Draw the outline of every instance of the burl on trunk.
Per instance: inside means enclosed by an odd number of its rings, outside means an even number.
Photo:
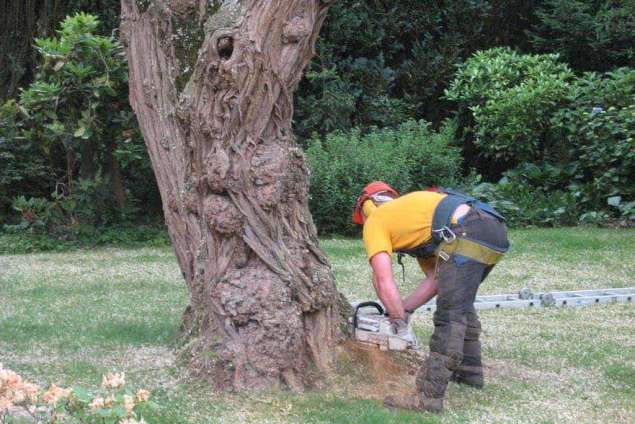
[[[228,0],[220,2],[205,0],[122,0],[122,32],[130,66],[130,99],[146,142],[162,197],[164,213],[171,240],[190,293],[190,300],[182,324],[188,337],[187,358],[192,367],[210,376],[219,387],[236,389],[287,386],[297,391],[310,384],[313,376],[328,369],[339,333],[338,295],[326,256],[319,249],[316,231],[308,209],[308,171],[304,155],[294,142],[291,125],[294,91],[309,60],[329,3],[322,0]]]

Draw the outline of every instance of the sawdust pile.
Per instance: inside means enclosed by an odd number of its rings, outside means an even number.
[[[421,353],[409,350],[401,352],[389,351],[381,351],[376,347],[348,340],[340,345],[339,354],[339,361],[347,365],[337,371],[342,380],[342,385],[356,397],[367,399],[381,400],[388,395],[401,395],[413,393],[415,386],[415,376],[424,359]]]

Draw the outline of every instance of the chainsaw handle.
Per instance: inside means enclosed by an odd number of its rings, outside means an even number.
[[[372,301],[366,301],[360,303],[355,307],[355,311],[353,317],[353,329],[357,329],[358,319],[358,313],[359,309],[366,307],[372,307],[376,308],[378,312],[382,315],[384,314],[384,310],[380,304],[376,302]]]

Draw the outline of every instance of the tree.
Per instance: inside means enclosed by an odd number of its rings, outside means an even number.
[[[150,174],[141,137],[136,135],[136,122],[128,101],[128,73],[123,46],[116,38],[96,35],[100,22],[95,16],[79,13],[65,19],[60,26],[56,37],[35,39],[34,46],[39,55],[34,81],[22,90],[18,103],[11,100],[0,108],[0,183],[4,186],[0,193],[0,215],[20,194],[51,199],[63,213],[58,223],[63,233],[71,227],[97,225],[127,218],[134,210],[135,197],[128,195],[123,179],[130,176],[128,186],[134,185],[133,172]],[[149,181],[141,176],[135,181]]]
[[[456,102],[464,126],[464,133],[476,135],[474,139],[464,137],[464,149],[476,162],[480,171],[491,177],[500,177],[500,173],[526,162],[537,163],[561,154],[562,144],[552,138],[550,119],[557,110],[564,105],[573,74],[567,65],[559,61],[557,55],[536,55],[520,54],[509,48],[495,48],[477,52],[463,64],[459,65],[454,79],[445,93],[447,99]],[[487,161],[481,164],[480,157]]]
[[[183,328],[188,340],[185,350],[190,366],[208,375],[222,388],[242,389],[285,385],[297,391],[311,384],[317,372],[328,370],[339,331],[338,296],[327,259],[319,249],[316,231],[308,209],[308,172],[302,151],[296,145],[291,131],[292,95],[313,52],[314,43],[330,2],[322,0],[254,0],[211,2],[194,0],[150,1],[122,0],[122,34],[129,60],[130,99],[146,142],[160,191],[169,234],[190,293],[190,301],[183,318]]]
[[[540,52],[558,53],[563,61],[567,62],[576,72],[587,71],[606,71],[622,66],[635,66],[635,49],[633,49],[633,36],[635,32],[635,2],[628,0],[548,0],[535,11],[539,20],[529,33],[534,49]]]
[[[439,128],[443,120],[451,114],[454,106],[442,97],[456,70],[456,65],[464,61],[476,51],[506,45],[525,51],[530,48],[526,32],[536,20],[534,13],[543,0],[435,1],[408,0],[394,1],[378,1],[339,0],[330,8],[329,17],[321,31],[316,47],[317,54],[310,64],[296,96],[295,130],[300,140],[308,140],[314,131],[324,135],[335,130],[347,130],[351,128],[396,127],[410,118],[423,119],[431,122],[435,128]]]
[[[27,85],[35,76],[38,57],[32,46],[34,37],[47,37],[54,34],[54,30],[65,16],[81,11],[97,15],[102,23],[103,34],[110,34],[118,24],[118,7],[119,0],[4,0],[0,5],[0,101],[17,95],[19,87]]]

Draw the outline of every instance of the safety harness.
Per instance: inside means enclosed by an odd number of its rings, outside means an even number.
[[[402,274],[405,281],[405,269],[402,259],[404,255],[423,258],[438,257],[444,260],[448,260],[452,254],[463,256],[487,265],[495,265],[509,249],[498,250],[473,240],[457,236],[450,228],[452,215],[461,204],[466,204],[474,209],[478,209],[496,218],[501,222],[505,222],[505,218],[490,205],[480,201],[475,198],[451,189],[438,189],[437,191],[448,195],[440,201],[435,210],[432,223],[432,238],[428,242],[411,249],[401,249],[397,251],[397,261],[402,267]]]

